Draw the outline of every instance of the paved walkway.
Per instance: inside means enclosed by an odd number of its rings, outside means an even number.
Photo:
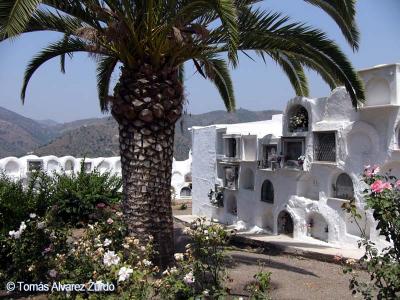
[[[340,256],[344,259],[350,258],[359,259],[364,253],[363,249],[359,249],[356,244],[354,247],[349,246],[341,246],[340,248],[336,245],[328,243],[309,237],[299,240],[286,235],[256,234],[250,234],[245,232],[237,232],[234,238],[234,243],[244,246],[251,246],[270,249],[268,250],[275,250],[290,254],[294,254],[311,258],[323,260],[331,260],[335,256]],[[178,221],[185,224],[189,224],[193,221],[198,218],[198,216],[192,215],[177,215],[173,217]]]

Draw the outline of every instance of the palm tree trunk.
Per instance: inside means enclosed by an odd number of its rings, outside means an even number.
[[[172,260],[174,248],[173,231],[173,223],[171,203],[171,180],[175,124],[182,111],[183,88],[178,79],[178,74],[176,70],[168,70],[154,71],[151,66],[144,64],[138,69],[129,69],[123,66],[120,79],[114,90],[114,98],[112,106],[112,113],[119,125],[119,132],[123,185],[123,209],[129,231],[144,243],[148,242],[150,234],[154,239],[154,248],[157,253],[154,258],[154,263],[163,267],[167,266]]]

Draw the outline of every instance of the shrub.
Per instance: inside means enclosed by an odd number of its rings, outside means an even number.
[[[188,206],[187,205],[186,203],[182,203],[179,208],[181,210],[186,210]]]
[[[84,164],[82,161],[80,172],[71,175],[63,173],[61,174],[54,174],[54,178],[55,184],[53,198],[53,206],[51,212],[53,219],[61,222],[74,224],[81,221],[88,222],[91,215],[100,212],[102,208],[119,203],[121,200],[121,194],[119,191],[122,185],[122,181],[120,177],[112,175],[108,172],[102,174],[96,170],[88,173],[84,172]]]
[[[257,274],[254,275],[254,282],[250,283],[246,288],[246,289],[250,294],[250,299],[255,300],[265,300],[270,299],[269,294],[271,273],[260,270]]]
[[[220,225],[207,225],[205,219],[199,218],[192,223],[190,227],[184,230],[190,237],[191,243],[186,246],[186,254],[180,253],[175,253],[176,266],[165,271],[164,273],[165,277],[160,288],[160,292],[162,299],[186,299],[198,297],[206,297],[212,299],[218,299],[227,295],[224,285],[226,277],[226,269],[225,262],[226,260],[225,249],[228,243],[230,236]]]
[[[360,259],[360,263],[366,267],[370,275],[371,283],[359,282],[358,275],[353,269],[351,265],[343,271],[346,273],[351,273],[352,277],[350,283],[350,288],[354,294],[360,293],[366,299],[371,299],[375,296],[379,299],[396,299],[400,298],[400,180],[390,175],[379,175],[379,167],[373,167],[367,166],[363,175],[363,180],[368,186],[364,192],[365,193],[366,209],[371,209],[373,212],[373,216],[377,223],[377,228],[385,240],[391,244],[380,251],[376,248],[375,244],[367,239],[365,230],[358,222],[361,216],[358,212],[356,205],[352,202],[345,204],[344,208],[351,216],[353,220],[358,226],[360,230],[362,238],[358,245],[365,247],[365,255]]]
[[[66,245],[67,250],[65,255],[59,255],[55,257],[56,266],[53,271],[54,276],[53,280],[61,281],[65,283],[73,283],[80,282],[88,284],[94,282],[98,285],[112,284],[115,288],[112,294],[96,295],[96,299],[106,297],[112,295],[114,299],[118,297],[129,299],[151,299],[153,292],[152,284],[154,280],[152,280],[153,275],[159,270],[153,266],[150,260],[152,253],[151,236],[147,245],[140,245],[139,240],[127,235],[126,227],[122,220],[122,213],[116,212],[113,217],[101,222],[90,224],[85,228],[84,234],[74,240],[70,240]],[[64,296],[61,294],[57,294],[53,297]],[[83,296],[80,292],[80,297]]]
[[[3,174],[0,174],[0,229],[3,234],[6,233],[13,228],[17,227],[21,221],[25,219],[29,213],[30,209],[31,202],[28,196],[25,192],[21,181],[15,181],[11,179]]]
[[[31,212],[30,218],[22,222],[15,230],[11,230],[7,235],[0,236],[0,281],[3,287],[6,281],[12,281],[23,280],[27,282],[38,282],[48,278],[48,271],[54,267],[55,262],[50,259],[55,253],[64,253],[64,245],[68,232],[66,229],[50,228],[46,220],[37,216]]]

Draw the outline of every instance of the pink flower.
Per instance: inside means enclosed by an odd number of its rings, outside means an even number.
[[[114,219],[108,218],[106,222],[111,225],[114,221],[112,220]]]
[[[380,193],[387,189],[391,190],[392,188],[391,184],[387,182],[384,183],[382,180],[377,180],[372,184],[371,185],[371,190],[375,193]]]
[[[104,203],[99,203],[95,206],[100,209],[107,207],[106,206],[106,204]]]
[[[400,188],[400,179],[398,180],[397,180],[395,184],[396,188]]]
[[[380,167],[376,165],[374,165],[372,172],[373,175],[377,175],[380,171]]]

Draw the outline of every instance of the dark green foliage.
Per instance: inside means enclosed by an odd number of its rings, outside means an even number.
[[[23,186],[21,181],[16,182],[2,174],[0,176],[0,228],[1,232],[7,232],[12,228],[18,226],[22,220],[28,216],[30,209],[31,202],[28,196],[24,191]]]
[[[92,215],[101,210],[103,206],[115,205],[121,201],[121,194],[119,191],[122,186],[122,182],[120,178],[107,172],[102,174],[96,170],[89,173],[85,173],[82,163],[80,173],[71,175],[61,174],[55,174],[55,184],[54,193],[52,197],[54,206],[52,208],[50,214],[56,222],[68,223],[87,222]]]
[[[108,212],[107,207],[117,205],[121,200],[121,191],[122,181],[120,177],[107,173],[101,173],[96,170],[89,173],[83,172],[83,166],[81,166],[81,171],[76,174],[68,174],[64,173],[48,175],[44,173],[40,172],[32,174],[28,179],[28,183],[26,187],[23,186],[22,180],[13,180],[4,175],[0,175],[0,232],[4,234],[15,228],[32,213],[43,216],[48,212],[47,217],[52,221],[61,225],[65,223],[75,224],[81,222],[88,222],[91,217],[95,218],[106,215]]]

